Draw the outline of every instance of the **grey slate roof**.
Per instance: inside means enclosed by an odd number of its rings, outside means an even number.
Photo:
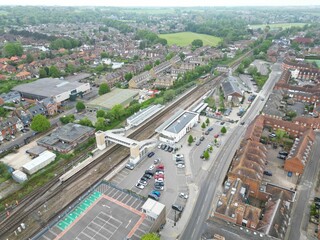
[[[179,133],[194,117],[198,115],[195,113],[188,112],[184,112],[183,114],[178,117],[175,121],[168,126],[165,130],[169,132],[175,133]]]
[[[238,86],[237,81],[238,80],[236,80],[232,77],[228,77],[228,80],[223,82],[222,84],[222,88],[224,92],[224,95],[225,97],[231,95],[235,93],[237,93],[241,95],[242,95],[242,92]]]

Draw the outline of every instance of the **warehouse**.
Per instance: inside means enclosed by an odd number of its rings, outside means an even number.
[[[80,83],[76,81],[71,81],[63,80],[55,78],[43,78],[36,81],[29,83],[16,86],[14,90],[19,92],[23,98],[34,99],[41,100],[47,98],[54,98],[55,102],[60,103],[69,99],[74,100],[78,95],[82,96],[90,91],[90,83]]]
[[[43,168],[55,160],[56,154],[53,153],[49,151],[44,151],[46,152],[41,153],[38,157],[27,163],[22,166],[23,171],[28,174],[31,175],[39,170]]]
[[[162,128],[161,126],[155,131],[159,133],[160,133],[160,141],[161,141],[173,144],[178,142],[180,139],[184,137],[187,132],[189,132],[192,127],[198,122],[199,118],[199,114],[194,112],[186,111],[185,111],[166,122]]]
[[[115,105],[120,104],[125,107],[129,105],[131,101],[135,99],[139,94],[139,90],[127,89],[123,89],[115,88],[110,92],[103,95],[93,100],[87,104],[87,110],[92,111],[96,111],[101,109],[106,110],[110,110]]]

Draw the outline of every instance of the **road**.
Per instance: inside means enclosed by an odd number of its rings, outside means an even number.
[[[314,180],[317,176],[319,167],[320,151],[313,150],[310,160],[302,176],[300,184],[298,188],[298,192],[296,200],[292,210],[291,221],[290,228],[289,226],[285,239],[295,240],[306,239],[308,237],[304,235],[306,231],[309,218],[309,204],[309,200],[310,194],[313,188]],[[316,135],[316,142],[313,149],[320,149],[320,135],[319,131]]]
[[[243,126],[239,125],[227,136],[223,145],[213,165],[208,172],[205,172],[202,177],[202,181],[199,186],[200,191],[192,213],[185,229],[181,235],[180,239],[200,239],[201,234],[205,231],[206,226],[205,222],[211,209],[214,197],[218,195],[218,191],[223,181],[235,152],[238,147],[249,124],[257,115],[264,105],[266,101],[262,101],[263,98],[267,99],[272,91],[275,84],[278,80],[281,74],[281,67],[280,63],[276,63],[271,67],[272,71],[269,76],[268,80],[263,87],[258,96],[254,101],[242,119],[246,124]],[[229,234],[233,234],[231,230]]]

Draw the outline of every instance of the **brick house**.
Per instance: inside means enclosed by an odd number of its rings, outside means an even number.
[[[24,72],[21,72],[17,74],[16,75],[16,79],[19,80],[23,80],[30,79],[31,77],[31,73],[26,71],[22,71]]]

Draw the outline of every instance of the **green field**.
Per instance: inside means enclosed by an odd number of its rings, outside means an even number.
[[[306,59],[305,61],[312,63],[312,62],[316,62],[317,65],[320,69],[320,60],[318,60]]]
[[[218,37],[213,36],[204,34],[199,34],[191,32],[178,32],[180,33],[164,34],[159,34],[159,37],[167,40],[169,45],[173,45],[175,44],[179,46],[185,46],[190,45],[192,41],[196,39],[200,39],[202,40],[204,45],[217,46],[218,44],[222,39]]]
[[[267,26],[270,26],[271,29],[281,28],[285,29],[293,27],[302,27],[307,24],[305,23],[279,23],[275,24],[263,24],[255,25],[251,25],[249,26],[253,29],[257,29],[259,28],[263,29]]]

